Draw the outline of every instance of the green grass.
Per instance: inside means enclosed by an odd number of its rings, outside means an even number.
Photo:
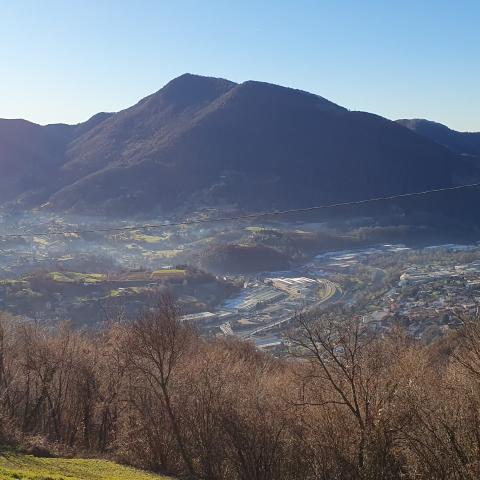
[[[60,283],[74,283],[78,282],[91,283],[97,283],[102,282],[106,280],[106,275],[94,273],[86,274],[74,272],[52,272],[49,274],[53,280]]]
[[[27,281],[23,280],[5,279],[7,280],[0,280],[0,285],[4,285],[13,286],[13,285],[20,286],[28,286],[29,284]]]
[[[164,276],[183,276],[186,274],[186,270],[182,269],[162,269],[158,270],[154,270],[151,275],[153,279],[153,277]]]
[[[110,291],[109,296],[112,297],[119,297],[127,295],[138,295],[146,292],[151,291],[151,289],[142,287],[126,287],[124,288],[114,289]]]
[[[149,258],[154,259],[164,259],[173,258],[183,252],[183,250],[175,249],[171,249],[173,250],[166,250],[146,251],[142,252],[142,255]]]
[[[33,456],[9,452],[0,455],[0,479],[5,480],[167,480],[167,477],[156,475],[132,468],[119,465],[113,462],[104,460],[86,459],[39,458]]]
[[[158,243],[163,241],[168,240],[171,235],[169,234],[161,235],[155,235],[147,234],[139,232],[132,232],[131,235],[131,239],[136,241],[148,243]]]
[[[257,233],[262,232],[266,230],[264,227],[252,226],[248,226],[250,227],[246,227],[245,230],[250,232]]]

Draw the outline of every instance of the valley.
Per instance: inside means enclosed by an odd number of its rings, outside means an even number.
[[[47,324],[71,321],[76,328],[90,327],[99,328],[103,323],[121,319],[130,321],[154,306],[166,291],[174,296],[183,319],[205,336],[235,336],[253,341],[257,346],[281,353],[288,347],[287,335],[299,312],[341,308],[362,312],[373,331],[381,332],[400,325],[416,337],[433,340],[458,324],[454,310],[460,308],[473,313],[480,300],[480,266],[480,249],[475,242],[430,247],[428,234],[405,228],[374,224],[367,218],[340,225],[329,222],[312,222],[312,218],[284,222],[276,220],[253,223],[245,221],[215,221],[216,212],[207,210],[186,218],[183,224],[159,218],[150,219],[148,225],[167,224],[160,228],[136,228],[126,221],[115,223],[108,219],[53,215],[27,216],[14,219],[4,218],[3,233],[15,231],[23,237],[1,236],[0,279],[0,309],[11,314]],[[403,239],[405,243],[387,243],[391,238]],[[209,220],[213,222],[195,223],[198,219]],[[40,225],[47,229],[40,233]]]
[[[173,294],[182,317],[206,335],[235,335],[265,345],[285,347],[284,334],[299,311],[336,308],[368,309],[378,329],[391,328],[391,314],[417,337],[424,337],[424,326],[412,326],[404,317],[431,318],[434,304],[445,325],[453,324],[447,311],[453,289],[442,286],[440,299],[434,301],[410,279],[422,274],[433,282],[461,282],[449,250],[442,250],[448,275],[426,275],[428,246],[451,244],[473,245],[480,238],[477,182],[480,177],[478,134],[453,131],[440,124],[419,119],[392,121],[374,114],[351,110],[309,92],[258,81],[233,82],[222,78],[183,74],[132,106],[114,113],[98,113],[84,123],[39,125],[22,120],[0,120],[0,150],[3,174],[0,178],[0,311],[42,323],[70,321],[76,328],[97,327],[114,319],[130,320],[153,307],[164,292]],[[299,213],[255,217],[257,213],[301,208]],[[419,252],[414,262],[402,262],[406,252]],[[458,291],[464,305],[472,305],[471,295]],[[429,336],[437,336],[437,326],[431,325]],[[336,208],[321,208],[338,202]]]
[[[0,136],[0,480],[480,480],[480,187],[479,2],[286,2],[28,0],[2,2]]]

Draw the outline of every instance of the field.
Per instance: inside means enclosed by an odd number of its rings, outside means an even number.
[[[167,477],[152,474],[128,467],[122,466],[109,461],[92,459],[74,459],[42,458],[21,454],[8,452],[0,455],[0,478],[3,480],[62,480],[167,480]]]
[[[130,236],[131,239],[138,242],[151,243],[158,243],[169,239],[170,235],[169,234],[161,235],[163,236],[147,234],[139,232],[132,232]]]
[[[105,281],[106,275],[102,274],[92,273],[86,274],[74,272],[51,272],[50,275],[52,279],[56,282],[63,283],[74,283],[78,282],[89,283],[97,283]]]

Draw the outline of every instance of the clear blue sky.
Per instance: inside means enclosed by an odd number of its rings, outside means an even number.
[[[224,77],[238,82],[255,79],[303,89],[323,96],[349,108],[374,112],[390,118],[419,117],[437,120],[459,130],[480,130],[480,0],[474,0],[377,0],[328,1],[316,0],[189,0],[0,0],[0,57],[2,64],[0,79],[0,118],[24,118],[40,123],[66,122],[77,123],[100,111],[118,111],[160,88],[171,79],[185,72]]]

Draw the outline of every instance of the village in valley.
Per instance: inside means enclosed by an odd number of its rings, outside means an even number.
[[[459,316],[474,313],[480,301],[480,245],[441,245],[369,244],[365,242],[340,250],[329,250],[325,243],[321,224],[290,225],[278,222],[262,226],[240,225],[197,226],[189,225],[151,229],[128,229],[124,231],[102,232],[108,225],[98,220],[93,226],[84,222],[55,216],[41,219],[53,235],[34,235],[35,226],[25,220],[16,222],[16,231],[26,236],[19,238],[1,237],[2,255],[0,262],[0,308],[6,312],[45,322],[72,321],[76,326],[90,325],[120,317],[132,318],[142,310],[153,306],[162,292],[169,291],[177,299],[183,321],[190,323],[204,335],[235,335],[252,341],[261,348],[282,349],[286,343],[285,336],[299,312],[313,312],[336,308],[355,310],[362,300],[365,321],[376,332],[388,331],[396,324],[416,338],[430,340],[458,326]],[[235,255],[215,248],[229,242],[250,255],[252,267],[243,271],[235,270]],[[276,252],[271,262],[264,265],[266,253]],[[58,231],[78,231],[58,236]]]

